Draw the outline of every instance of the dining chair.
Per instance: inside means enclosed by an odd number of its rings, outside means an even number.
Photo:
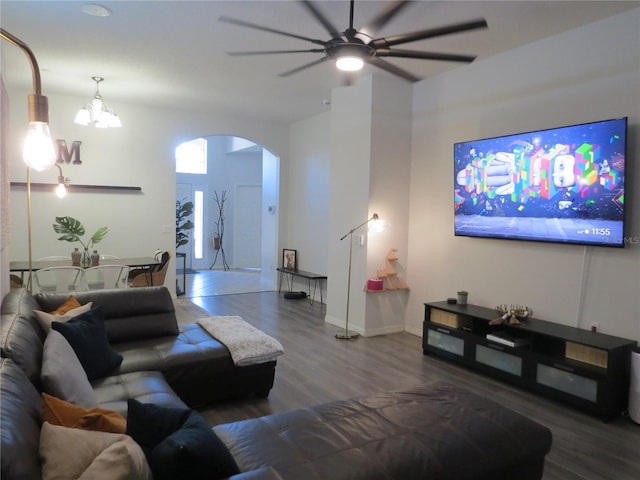
[[[101,289],[128,288],[128,281],[129,267],[125,265],[100,265],[85,269],[85,274],[87,281],[89,290]]]
[[[66,266],[50,267],[41,269],[33,272],[33,293],[46,292],[51,292],[88,291],[88,286],[84,269],[80,267]]]
[[[129,286],[134,287],[155,286],[164,284],[165,279],[167,272],[171,255],[170,253],[165,251],[156,254],[156,258],[160,263],[160,264],[149,269],[134,269],[141,271],[131,272],[135,274],[129,276]]]

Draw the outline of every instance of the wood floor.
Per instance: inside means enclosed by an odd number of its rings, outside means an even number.
[[[180,322],[190,322],[209,313],[217,315],[238,315],[283,343],[285,354],[278,359],[274,386],[268,399],[241,399],[207,407],[201,411],[211,424],[225,423],[354,396],[400,388],[436,380],[443,380],[463,386],[525,415],[550,428],[553,433],[553,445],[545,466],[544,480],[637,480],[640,476],[640,426],[624,416],[608,423],[555,402],[423,354],[420,337],[403,333],[345,341],[334,338],[336,327],[324,324],[325,306],[317,302],[312,306],[305,300],[286,300],[275,292],[263,292],[202,297],[181,298],[176,301]]]

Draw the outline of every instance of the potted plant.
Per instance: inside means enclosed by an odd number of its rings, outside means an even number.
[[[461,290],[457,292],[457,303],[460,305],[465,305],[467,304],[468,292],[464,290]]]
[[[188,244],[189,238],[188,232],[194,228],[194,225],[189,218],[193,213],[193,202],[190,201],[182,203],[181,201],[176,201],[176,250],[181,246]]]
[[[86,243],[81,238],[86,232],[82,223],[78,220],[72,217],[64,216],[66,217],[55,217],[55,222],[53,226],[55,232],[62,235],[58,240],[70,242],[79,242],[85,250],[81,252],[80,265],[85,267],[90,266],[92,262],[89,250],[98,243],[108,234],[108,227],[102,227],[97,230]]]

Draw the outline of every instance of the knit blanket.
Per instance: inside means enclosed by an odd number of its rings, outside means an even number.
[[[273,361],[284,352],[283,346],[277,340],[251,325],[239,316],[214,316],[200,319],[196,322],[201,326],[212,336],[227,347],[236,366],[246,366]]]

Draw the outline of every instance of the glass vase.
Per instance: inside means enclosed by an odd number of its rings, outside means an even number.
[[[91,266],[92,261],[90,253],[88,249],[89,248],[85,248],[81,258],[80,261],[80,266],[84,268],[87,268]]]

